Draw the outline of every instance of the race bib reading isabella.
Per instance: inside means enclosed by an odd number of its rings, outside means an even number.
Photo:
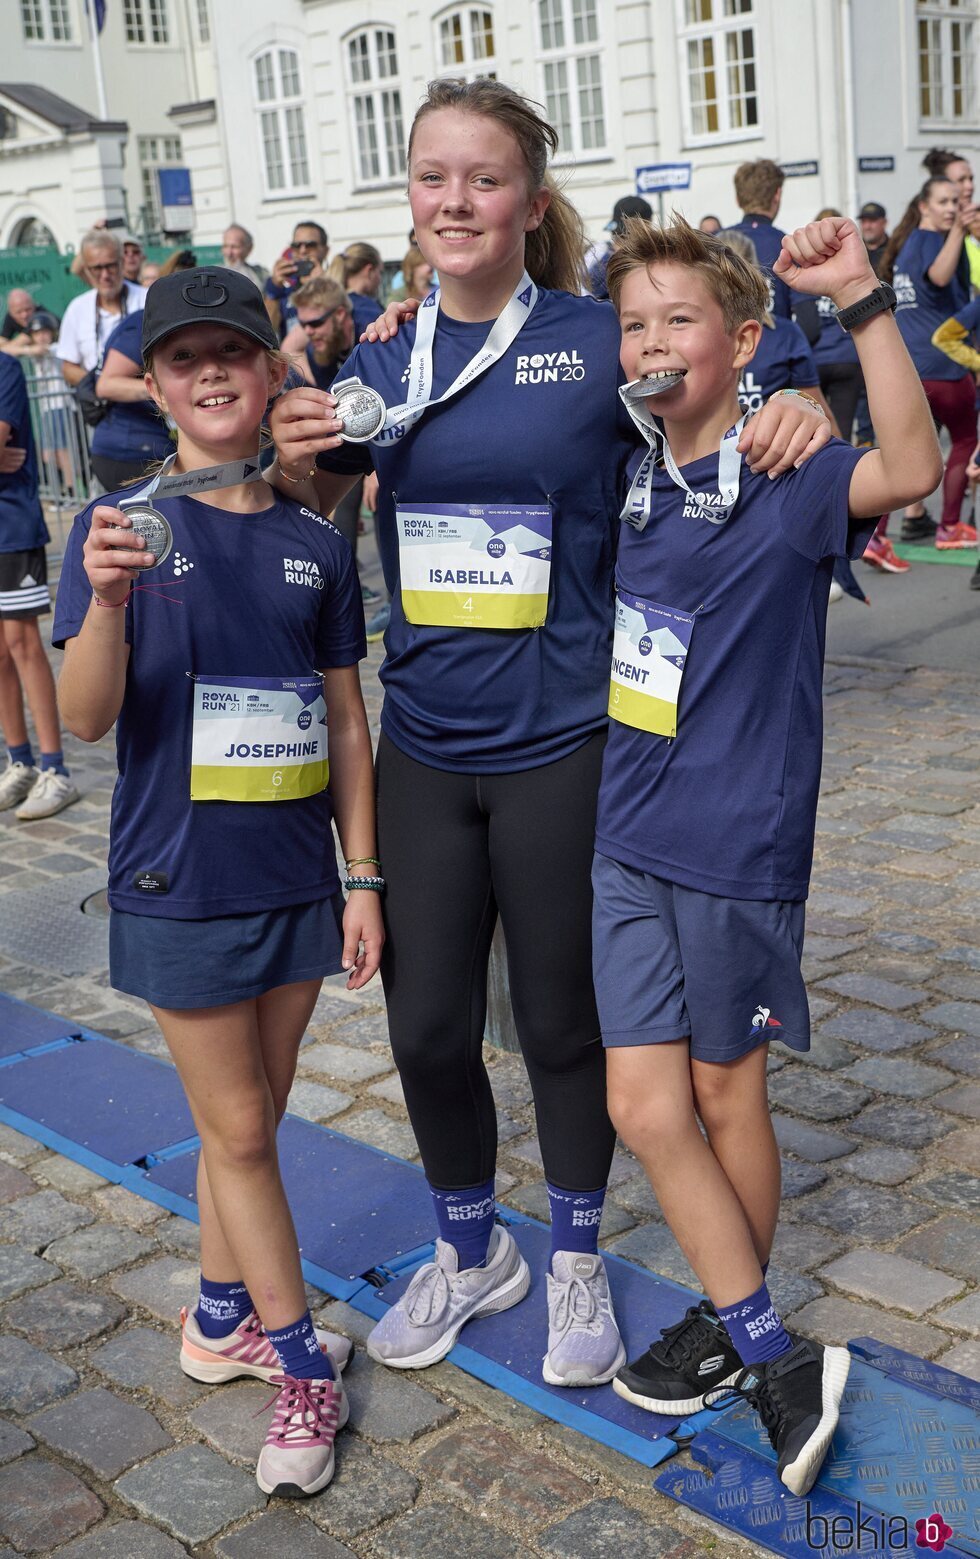
[[[288,679],[195,676],[190,794],[192,801],[264,802],[305,798],[320,793],[328,783],[326,715],[322,679],[315,676]]]
[[[396,504],[402,601],[406,620],[417,625],[511,629],[539,628],[546,621],[551,569],[552,515],[548,506],[429,504]]]
[[[619,589],[616,601],[616,619],[608,712],[611,718],[636,728],[667,737],[676,736],[679,693],[694,624],[694,615],[645,601]]]

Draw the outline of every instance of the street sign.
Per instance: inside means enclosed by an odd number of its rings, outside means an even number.
[[[163,230],[168,233],[190,232],[194,225],[194,213],[190,171],[187,167],[157,168],[157,175]]]
[[[645,196],[651,193],[659,193],[676,189],[686,189],[690,187],[692,164],[688,162],[650,165],[638,168],[635,172],[635,188],[638,195]]]
[[[819,170],[819,164],[817,160],[800,161],[780,164],[781,170],[785,177],[817,176]]]
[[[863,173],[890,172],[895,172],[895,158],[891,155],[883,155],[881,156],[864,156],[858,158],[858,171]]]

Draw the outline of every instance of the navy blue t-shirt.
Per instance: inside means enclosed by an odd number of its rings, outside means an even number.
[[[383,307],[378,298],[365,294],[350,291],[348,295],[352,310],[354,325],[354,338],[356,343],[359,336],[384,312]]]
[[[175,449],[165,422],[153,403],[148,399],[142,402],[108,402],[109,410],[93,432],[92,451],[97,457],[120,461],[132,460],[137,466],[166,458]],[[114,349],[142,370],[143,361],[141,345],[143,309],[124,317],[108,338],[105,349],[106,355]]]
[[[786,388],[811,388],[819,384],[818,371],[808,343],[801,329],[794,321],[774,315],[774,327],[764,325],[755,355],[742,372],[738,390],[740,404],[750,415],[760,410],[768,396]]]
[[[386,692],[381,725],[392,741],[412,758],[434,767],[468,773],[517,771],[559,760],[604,727],[613,617],[613,567],[626,464],[639,439],[618,399],[620,325],[610,304],[544,290],[523,329],[502,358],[449,402],[433,405],[401,440],[369,446],[348,445],[320,456],[319,465],[335,472],[366,472],[374,464],[379,476],[378,535],[385,580],[393,601],[381,676]],[[547,620],[540,630],[503,630],[418,626],[406,622],[400,597],[395,503],[550,505],[553,523],[552,568]],[[389,405],[401,404],[415,330],[408,324],[392,342],[359,345],[341,371],[377,388]],[[440,311],[433,354],[434,399],[440,395],[484,344],[491,324],[455,322]]]
[[[38,495],[39,478],[36,451],[30,420],[27,386],[23,370],[17,358],[0,352],[0,420],[10,425],[11,431],[7,445],[26,450],[26,460],[17,472],[0,473],[0,553],[28,551],[44,546],[50,540]]]
[[[684,516],[686,497],[661,467],[654,474],[654,518],[643,533],[623,525],[617,565],[617,585],[643,599],[696,616],[678,700],[677,735],[672,740],[610,719],[598,808],[597,849],[611,858],[687,887],[725,897],[770,900],[806,898],[810,871],[822,749],[822,671],[828,601],[834,558],[860,552],[876,522],[848,520],[848,490],[852,473],[863,452],[834,439],[802,467],[773,482],[742,464],[740,493],[732,516],[723,526]],[[682,471],[692,491],[717,491],[718,455],[693,462]]]
[[[784,233],[772,224],[770,219],[760,214],[748,213],[740,223],[733,224],[733,230],[743,233],[754,243],[759,266],[763,271],[771,289],[771,310],[776,316],[788,319],[792,317],[795,295],[783,280],[772,275],[772,267],[781,252],[781,244]]]
[[[850,332],[843,330],[837,321],[837,310],[830,296],[821,296],[815,301],[821,331],[813,348],[814,358],[819,366],[834,364],[859,362],[857,350]]]
[[[316,901],[339,890],[328,793],[283,802],[190,801],[190,780],[194,676],[292,677],[355,664],[365,653],[363,609],[351,547],[329,521],[281,498],[261,514],[235,514],[184,496],[155,502],[173,527],[174,547],[164,564],[141,579],[126,608],[126,638],[131,647],[124,698],[116,729],[118,776],[112,802],[109,863],[110,906],[135,913],[178,919],[218,917]],[[76,517],[66,550],[52,634],[57,648],[79,633],[93,594],[81,561],[94,503]],[[167,892],[152,892],[135,885],[147,872],[167,878]]]
[[[919,228],[912,232],[896,258],[892,283],[897,296],[896,318],[898,326],[920,378],[927,380],[957,381],[969,372],[931,344],[931,338],[936,329],[947,319],[965,307],[969,300],[969,266],[965,248],[951,282],[939,288],[929,279],[927,272],[944,246],[947,235]]]
[[[341,359],[333,359],[325,364],[318,363],[315,357],[313,344],[309,343],[304,350],[314,386],[328,392],[334,383],[340,376]]]

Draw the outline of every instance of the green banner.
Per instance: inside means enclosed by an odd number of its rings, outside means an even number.
[[[72,275],[70,268],[75,255],[70,252],[62,255],[56,248],[0,248],[0,306],[11,289],[22,288],[29,291],[39,305],[61,317],[71,299],[88,289],[85,281]],[[199,265],[220,264],[221,250],[219,245],[190,246]],[[174,252],[173,245],[146,245],[145,250],[147,258],[163,264]]]

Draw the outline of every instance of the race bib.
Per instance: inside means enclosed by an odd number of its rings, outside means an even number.
[[[694,624],[694,615],[646,601],[621,590],[617,593],[615,631],[608,712],[611,718],[636,728],[667,737],[676,736],[679,693]]]
[[[552,516],[548,506],[431,504],[397,504],[402,604],[407,621],[417,625],[503,629],[540,628],[546,621],[551,570]]]
[[[264,802],[305,798],[320,793],[328,783],[326,715],[322,681],[317,675],[290,679],[195,676],[190,794],[193,801]]]

